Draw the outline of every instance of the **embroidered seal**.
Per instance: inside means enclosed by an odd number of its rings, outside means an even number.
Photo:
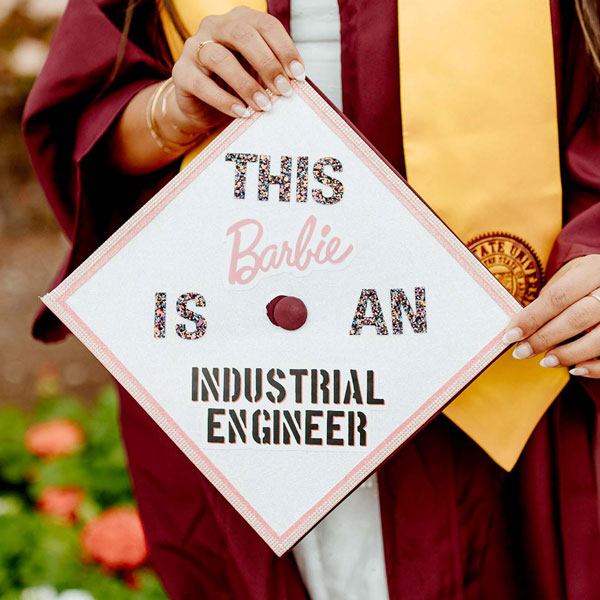
[[[509,233],[493,233],[481,235],[471,240],[467,245],[474,254],[521,304],[526,305],[532,302],[538,295],[543,284],[543,268],[541,262],[534,249],[524,239]]]

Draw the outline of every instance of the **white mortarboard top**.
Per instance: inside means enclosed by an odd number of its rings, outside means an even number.
[[[42,299],[134,397],[279,556],[284,553],[429,420],[506,348],[500,334],[520,305],[371,146],[308,83],[294,83],[294,97],[277,99],[271,111],[235,121],[60,285]]]

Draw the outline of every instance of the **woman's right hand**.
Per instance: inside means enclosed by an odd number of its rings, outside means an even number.
[[[294,43],[279,20],[272,16],[246,7],[237,7],[223,15],[206,17],[201,23],[196,34],[186,40],[181,57],[175,64],[173,70],[174,93],[168,95],[171,105],[170,116],[176,126],[184,131],[205,131],[222,120],[224,115],[235,117],[246,117],[250,115],[249,107],[256,111],[270,110],[271,104],[266,89],[277,95],[288,95],[292,93],[290,79],[304,80],[304,65]],[[242,65],[235,53],[242,56],[256,73],[256,78]]]
[[[304,65],[295,45],[281,24],[275,17],[244,7],[238,7],[221,16],[209,16],[202,21],[196,34],[185,41],[182,54],[172,70],[173,86],[162,88],[163,83],[156,83],[142,89],[129,102],[107,139],[106,151],[109,163],[121,172],[138,175],[156,171],[180,156],[212,128],[228,117],[248,117],[251,111],[271,110],[271,103],[266,90],[278,95],[291,95],[290,79],[304,80]],[[256,72],[256,77],[250,73],[249,68]],[[250,65],[246,69],[241,63]]]

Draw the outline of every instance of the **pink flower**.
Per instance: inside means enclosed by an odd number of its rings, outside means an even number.
[[[74,486],[69,487],[47,486],[43,490],[37,501],[37,505],[40,512],[56,517],[67,522],[74,522],[77,517],[77,511],[85,497],[84,493],[82,489]]]
[[[84,550],[90,557],[107,567],[115,570],[120,569],[131,570],[141,565],[146,561],[148,554],[147,544],[141,522],[137,510],[131,507],[119,507],[106,510],[100,515],[86,524],[82,532],[81,542]]]
[[[48,458],[53,458],[70,454],[80,447],[84,441],[84,433],[81,427],[76,422],[66,419],[56,419],[50,421],[33,425],[26,431],[24,443],[27,449],[32,455]]]

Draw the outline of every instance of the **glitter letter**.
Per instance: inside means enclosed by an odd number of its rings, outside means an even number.
[[[291,194],[292,159],[288,156],[281,156],[281,168],[280,175],[271,175],[270,168],[271,157],[268,155],[261,155],[259,161],[258,190],[258,200],[265,201],[269,200],[269,185],[279,185],[279,202],[290,202]]]
[[[307,202],[308,174],[308,156],[301,156],[297,158],[296,194],[296,202]]]
[[[154,329],[154,338],[164,338],[166,334],[165,319],[166,321],[166,293],[162,292],[155,292],[155,297]]]
[[[350,331],[350,335],[360,335],[363,326],[367,325],[376,327],[376,331],[378,335],[388,335],[388,331],[385,322],[376,290],[374,289],[362,289],[355,314]],[[368,317],[365,316],[368,301],[371,303],[372,312],[372,316]]]
[[[234,197],[237,199],[244,199],[245,195],[247,164],[250,162],[257,162],[258,158],[256,154],[236,153],[228,153],[225,157],[226,161],[234,162],[236,167],[234,185]]]
[[[403,329],[402,314],[401,309],[404,311],[415,333],[423,333],[427,332],[427,321],[426,310],[425,287],[415,287],[415,309],[414,312],[403,289],[394,289],[390,290],[391,298],[391,307],[393,334],[403,334]]]
[[[312,195],[315,201],[321,204],[336,204],[342,199],[344,187],[342,183],[338,180],[329,176],[324,173],[324,167],[328,165],[332,167],[334,172],[342,172],[343,168],[341,163],[338,159],[330,157],[325,157],[318,160],[313,167],[313,174],[315,179],[319,182],[332,188],[332,195],[329,197],[325,197],[321,189],[312,189]]]
[[[176,331],[179,336],[184,339],[194,340],[200,338],[205,334],[207,326],[206,319],[201,315],[188,309],[187,306],[188,302],[193,301],[197,307],[206,307],[205,300],[201,294],[189,292],[181,295],[178,299],[176,305],[176,309],[179,316],[195,323],[195,330],[192,332],[188,332],[185,324],[177,324]]]

